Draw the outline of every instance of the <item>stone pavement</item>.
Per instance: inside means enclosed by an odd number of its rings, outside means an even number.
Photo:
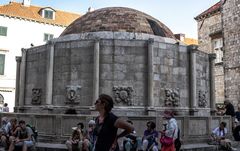
[[[218,145],[210,145],[206,143],[197,143],[195,144],[186,144],[182,145],[181,150],[184,151],[225,151],[221,149],[221,147],[220,149]],[[233,151],[240,151],[240,142],[233,141],[232,144],[232,145],[234,149]]]
[[[223,150],[222,150],[215,145],[210,145],[206,143],[197,143],[195,144],[186,144],[182,145],[181,150],[182,151],[225,151]],[[38,142],[36,145],[36,147],[37,151],[67,151],[66,145],[64,144],[58,144],[44,143]],[[233,147],[237,150],[235,151],[240,151],[240,142],[233,142]],[[0,147],[0,151],[5,151],[4,148]]]

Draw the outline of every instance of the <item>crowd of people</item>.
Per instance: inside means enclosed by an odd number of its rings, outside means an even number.
[[[32,129],[28,126],[24,120],[21,120],[17,121],[17,118],[12,118],[8,119],[7,117],[2,117],[1,121],[0,138],[0,145],[6,149],[4,150],[13,151],[14,151],[15,148],[18,148],[23,151],[27,151],[29,148],[34,147],[35,139],[34,141],[33,133]]]
[[[95,108],[99,115],[94,120],[90,120],[86,128],[84,128],[84,124],[81,122],[76,125],[76,127],[72,127],[72,136],[66,141],[66,145],[69,151],[117,151],[121,150],[126,151],[160,151],[179,151],[181,147],[180,130],[176,120],[174,117],[174,112],[170,110],[164,111],[163,118],[167,122],[163,124],[163,129],[159,131],[156,128],[156,124],[153,120],[146,123],[146,129],[143,133],[143,136],[137,136],[134,127],[134,122],[120,118],[111,112],[114,105],[112,97],[105,94],[101,94],[95,103]],[[12,151],[16,148],[21,148],[22,151],[27,151],[29,148],[34,147],[33,129],[26,125],[25,121],[21,120],[19,121],[15,118],[10,119],[3,117],[1,121],[0,138],[0,145],[4,147],[7,151]],[[226,122],[221,122],[220,125],[213,130],[211,136],[211,140],[217,144],[226,148],[226,150],[233,150],[230,140],[226,138],[228,131],[226,127]],[[221,115],[228,115],[233,116],[233,123],[240,120],[240,105],[238,108],[239,111],[235,112],[234,107],[229,101],[225,101],[225,112]],[[237,128],[240,133],[240,125],[233,125],[233,133]],[[119,138],[122,138],[122,145],[119,146]],[[119,134],[118,128],[122,130]],[[238,139],[240,140],[240,135]]]
[[[211,135],[211,139],[210,143],[219,145],[220,147],[228,151],[238,150],[236,148],[232,147],[232,142],[235,141],[240,141],[240,103],[237,108],[238,109],[235,113],[235,109],[234,106],[229,100],[225,100],[224,103],[224,108],[217,111],[217,115],[220,115],[225,116],[223,115],[231,116],[232,121],[231,122],[232,126],[231,129],[232,129],[233,141],[232,138],[231,140],[227,138],[228,131],[230,131],[227,128],[227,123],[223,121],[223,122],[220,123],[218,127],[214,128]]]
[[[120,150],[118,138],[122,138],[122,151],[151,151],[157,151],[161,148],[162,151],[175,151],[175,146],[177,151],[179,150],[179,142],[181,146],[179,138],[179,130],[176,119],[175,121],[173,112],[169,110],[164,112],[164,117],[167,123],[164,124],[164,129],[160,131],[155,130],[156,125],[154,121],[148,121],[146,124],[147,127],[142,137],[137,136],[133,126],[133,122],[129,120],[124,120],[118,117],[114,114],[111,111],[113,107],[113,100],[110,96],[105,94],[101,94],[95,103],[95,109],[99,113],[95,120],[89,120],[88,127],[84,129],[83,123],[78,123],[77,127],[73,127],[72,136],[66,141],[66,145],[69,151],[118,151]],[[171,140],[171,142],[166,143],[160,140],[167,140],[165,139]],[[121,133],[118,134],[118,129],[122,129]],[[175,143],[178,138],[178,147]]]

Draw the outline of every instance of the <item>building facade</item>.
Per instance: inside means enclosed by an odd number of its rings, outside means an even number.
[[[9,4],[4,5],[0,5],[0,104],[8,103],[11,111],[13,111],[15,96],[15,90],[16,68],[16,56],[20,56],[22,52],[21,51],[22,48],[26,48],[33,47],[39,45],[45,44],[50,39],[58,37],[62,32],[69,24],[80,16],[79,14],[72,13],[56,10],[50,7],[43,7],[35,6],[31,5],[30,0],[24,0],[20,3],[10,1]]]
[[[216,103],[222,103],[226,99],[230,100],[236,107],[240,101],[240,53],[239,46],[240,48],[239,40],[240,36],[239,17],[239,12],[240,8],[239,5],[239,1],[222,0],[217,3],[199,15],[195,18],[198,23],[198,27],[199,49],[208,53],[216,53],[215,66],[215,76],[216,98]]]
[[[225,88],[225,93],[226,99],[229,99],[236,106],[240,101],[240,29],[239,25],[240,19],[240,1],[236,0],[222,0],[222,18],[223,24],[224,46],[224,58]]]
[[[222,27],[221,6],[221,2],[219,2],[214,5],[196,17],[195,18],[198,24],[197,29],[198,27],[198,34],[199,50],[203,51],[207,53],[212,53],[216,54],[215,65],[215,89],[216,103],[223,103],[225,94],[224,91],[224,78],[223,57],[223,38]]]

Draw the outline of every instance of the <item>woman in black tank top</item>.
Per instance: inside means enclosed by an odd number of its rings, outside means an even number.
[[[134,129],[132,125],[114,115],[111,111],[113,107],[113,102],[112,98],[108,95],[104,94],[101,94],[95,103],[95,109],[99,112],[99,116],[96,119],[96,126],[94,132],[94,133],[97,137],[97,139],[95,143],[95,151],[106,151],[115,150],[117,145],[117,139],[126,135],[133,131]],[[118,127],[119,128],[126,130],[124,131],[118,135],[117,134]]]

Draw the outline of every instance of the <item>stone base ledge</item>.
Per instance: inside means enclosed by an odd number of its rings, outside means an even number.
[[[54,143],[56,144],[51,143],[47,143],[37,142],[36,145],[36,150],[39,151],[67,151],[67,148],[65,144],[58,144]]]
[[[184,144],[181,146],[181,150],[184,151],[206,151],[204,150],[209,151],[214,151],[216,150],[218,146],[216,145],[210,145],[206,143],[198,143],[194,144]]]

